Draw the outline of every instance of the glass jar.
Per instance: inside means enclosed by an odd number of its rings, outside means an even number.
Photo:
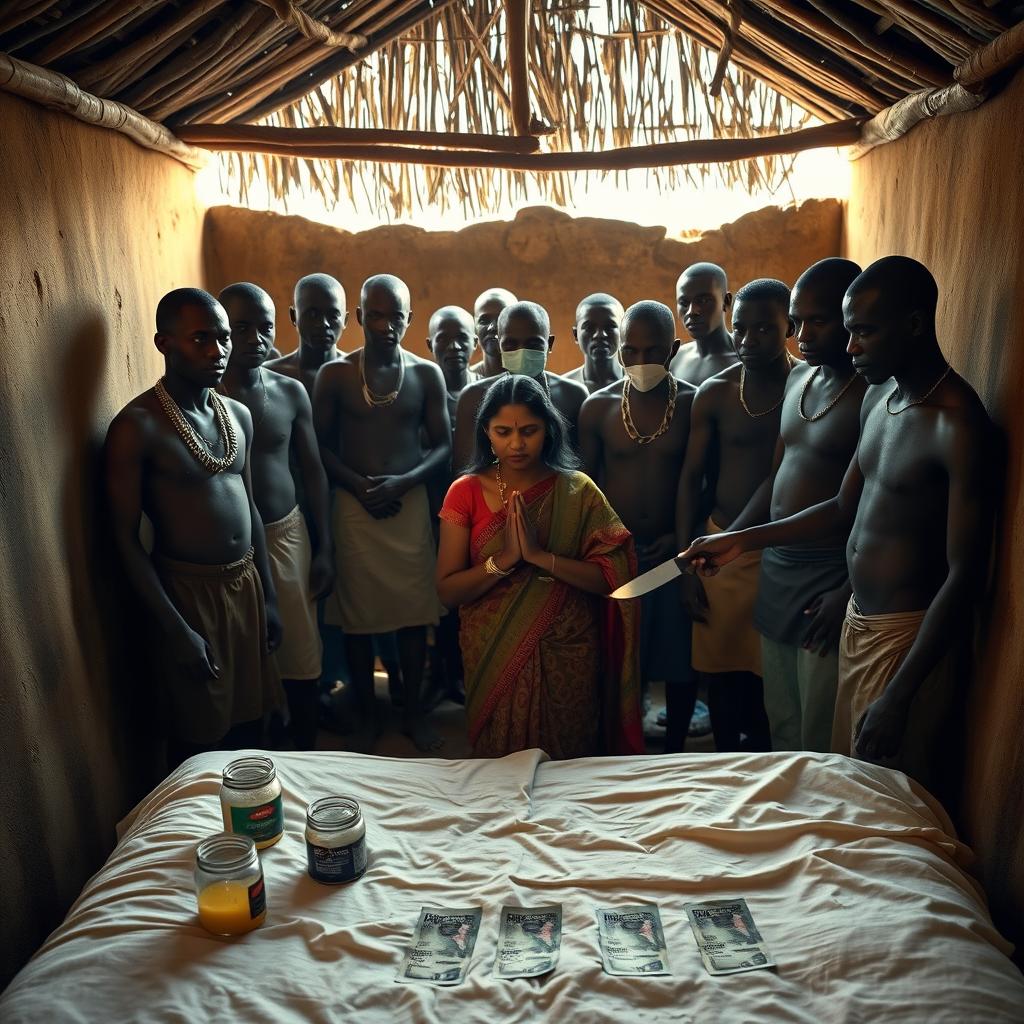
[[[199,921],[209,932],[221,935],[239,935],[260,926],[266,918],[266,899],[264,877],[254,841],[246,836],[220,832],[201,841],[196,845],[195,883]]]
[[[337,884],[355,880],[365,872],[367,861],[365,826],[358,802],[352,798],[340,796],[328,796],[312,802],[307,809],[307,825],[305,833],[307,853],[308,873],[316,881],[327,884]]]
[[[220,797],[225,831],[247,836],[253,840],[257,849],[264,849],[279,841],[283,834],[283,820],[282,791],[273,761],[267,756],[251,756],[233,760],[224,768]]]

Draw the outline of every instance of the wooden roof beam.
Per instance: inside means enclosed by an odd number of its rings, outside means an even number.
[[[599,151],[520,154],[495,152],[442,150],[389,145],[367,145],[307,146],[296,144],[219,142],[208,146],[219,150],[264,154],[294,158],[410,164],[432,167],[496,169],[542,173],[570,171],[619,171],[700,163],[713,163],[789,154],[811,149],[850,145],[859,141],[861,126],[867,118],[848,119],[788,133],[752,138],[695,140]]]
[[[513,128],[515,135],[524,136],[530,134],[529,63],[529,27],[531,12],[529,0],[505,0],[507,56]]]

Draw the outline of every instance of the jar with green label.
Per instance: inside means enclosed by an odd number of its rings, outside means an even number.
[[[279,841],[283,834],[283,813],[281,784],[277,778],[275,765],[269,757],[251,756],[234,760],[224,768],[220,797],[225,831],[246,836],[252,839],[257,849],[269,847]]]

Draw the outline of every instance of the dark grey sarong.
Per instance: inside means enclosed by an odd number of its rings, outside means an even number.
[[[844,583],[849,578],[845,549],[795,547],[766,548],[762,556],[758,592],[754,610],[754,627],[764,636],[779,643],[797,646],[801,644],[810,618],[803,613],[815,597]]]

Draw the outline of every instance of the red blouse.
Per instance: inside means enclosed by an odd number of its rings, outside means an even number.
[[[454,525],[470,529],[471,549],[477,548],[477,541],[482,531],[497,518],[504,519],[506,515],[504,508],[496,512],[487,506],[480,477],[474,474],[460,477],[450,486],[439,514],[439,518]],[[548,488],[553,487],[557,473],[524,491],[524,497],[528,503],[543,494]]]

